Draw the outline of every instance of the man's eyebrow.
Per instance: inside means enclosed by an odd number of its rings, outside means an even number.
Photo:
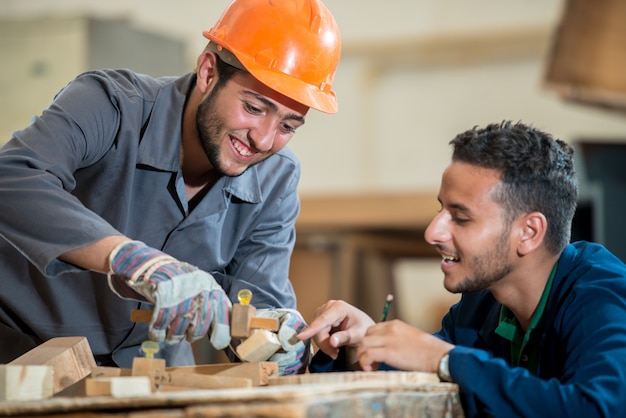
[[[467,213],[471,213],[472,211],[467,206],[460,203],[451,203],[446,205],[444,205],[451,209]],[[443,208],[444,204],[440,197],[438,195],[437,199],[442,206]]]
[[[463,212],[467,213],[471,213],[471,210],[466,206],[462,204],[458,203],[455,203],[448,205],[450,208]]]
[[[270,100],[265,96],[253,91],[247,90],[243,92],[245,95],[249,95],[260,101],[265,105],[269,107],[272,111],[276,113],[278,112],[278,108],[275,103]],[[285,119],[290,119],[294,120],[303,124],[306,122],[304,117],[294,113],[290,113],[285,115]]]

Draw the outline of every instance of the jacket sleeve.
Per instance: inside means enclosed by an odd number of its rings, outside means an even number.
[[[59,93],[49,108],[43,111],[41,116],[34,117],[32,123],[23,130],[15,132],[7,143],[0,150],[0,234],[31,261],[40,271],[53,275],[51,265],[60,254],[96,241],[100,238],[117,232],[106,221],[86,208],[71,192],[75,186],[74,172],[80,168],[94,163],[112,146],[118,119],[116,108],[104,90],[94,78],[84,76],[76,79]]]

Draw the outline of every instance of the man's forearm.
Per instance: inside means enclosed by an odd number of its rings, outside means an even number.
[[[122,235],[112,235],[104,238],[90,245],[62,254],[59,258],[64,261],[89,270],[105,273],[109,272],[109,256],[114,248],[121,243],[131,239]]]

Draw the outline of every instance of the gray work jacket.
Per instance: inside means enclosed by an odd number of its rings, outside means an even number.
[[[24,130],[15,132],[0,152],[0,363],[5,363],[50,338],[62,336],[86,336],[97,358],[109,358],[122,367],[130,367],[132,358],[139,353],[138,345],[147,338],[147,325],[131,323],[128,313],[140,303],[119,298],[108,287],[105,275],[83,270],[59,260],[59,255],[95,242],[109,235],[122,233],[212,273],[234,301],[238,290],[245,287],[253,291],[256,307],[295,307],[295,296],[288,277],[289,260],[295,240],[295,220],[299,211],[297,188],[301,167],[294,154],[287,148],[249,169],[240,177],[222,177],[193,210],[189,212],[179,159],[180,154],[182,113],[187,93],[195,82],[195,74],[157,79],[125,70],[90,72],[80,75],[58,94],[51,105]],[[192,364],[190,344],[184,343],[168,347],[164,355],[170,365]]]

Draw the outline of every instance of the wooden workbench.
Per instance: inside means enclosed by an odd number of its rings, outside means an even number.
[[[88,417],[92,418],[115,417],[139,418],[228,417],[296,418],[305,417],[397,417],[463,418],[457,385],[437,382],[428,377],[424,379],[420,373],[396,372],[363,372],[364,377],[347,382],[338,377],[344,373],[336,373],[335,383],[323,380],[318,383],[282,384],[241,389],[195,390],[158,393],[148,396],[129,398],[97,397],[57,397],[39,401],[10,401],[0,402],[0,416],[66,418]],[[395,377],[395,373],[402,378],[371,380],[375,375]],[[324,379],[332,379],[329,373]]]

